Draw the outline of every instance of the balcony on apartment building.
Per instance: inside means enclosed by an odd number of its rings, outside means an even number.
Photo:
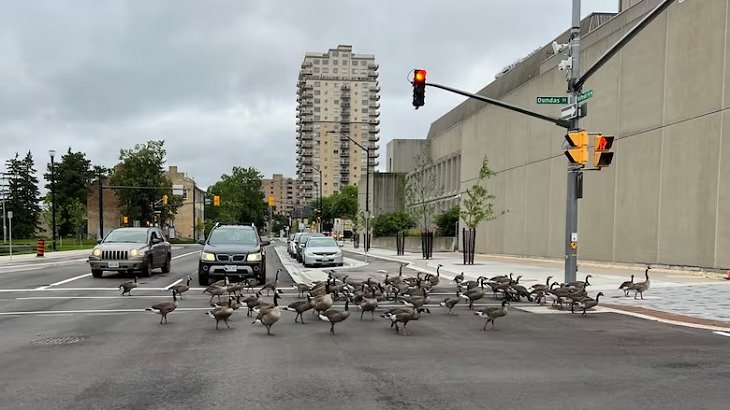
[[[380,125],[380,120],[378,119],[371,119],[368,121],[370,125],[375,126]]]
[[[369,91],[372,93],[379,93],[381,89],[379,85],[369,86]]]
[[[370,126],[368,129],[368,131],[369,133],[374,134],[379,133],[379,127],[375,126]]]
[[[378,72],[373,70],[369,70],[368,73],[368,77],[373,78],[377,78],[379,77],[379,73]]]
[[[368,68],[374,70],[378,70],[379,68],[379,64],[375,63],[369,63],[368,66]]]
[[[380,103],[372,101],[369,104],[369,108],[372,109],[379,109],[380,107]]]

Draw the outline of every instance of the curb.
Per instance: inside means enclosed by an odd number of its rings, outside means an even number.
[[[600,306],[610,312],[663,323],[692,328],[717,331],[730,331],[730,322],[705,319],[642,307],[637,307],[603,303]]]

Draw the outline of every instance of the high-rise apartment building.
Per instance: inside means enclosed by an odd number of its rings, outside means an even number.
[[[379,117],[379,98],[378,67],[374,55],[354,54],[350,45],[340,45],[324,53],[306,53],[299,74],[297,101],[297,173],[299,181],[300,200],[304,205],[318,198],[321,184],[322,195],[327,196],[350,184],[357,185],[366,169],[366,156],[364,150],[350,140],[356,141],[363,147],[371,147],[370,169],[378,165]]]
[[[274,197],[274,208],[273,212],[276,214],[287,215],[291,213],[298,200],[298,188],[297,181],[292,178],[287,178],[280,174],[273,174],[271,179],[262,178],[262,188],[266,202],[269,197]]]

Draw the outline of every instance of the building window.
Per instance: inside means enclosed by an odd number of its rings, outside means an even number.
[[[368,111],[368,108],[362,108],[361,112],[364,113],[368,113],[369,109]]]
[[[183,199],[188,199],[188,190],[183,190],[182,200]]]
[[[338,59],[337,61],[336,59],[332,61],[333,66],[334,65],[338,65]]]
[[[322,62],[323,65],[327,65],[329,64],[329,60],[323,59]]]
[[[318,59],[314,59],[313,62],[315,65],[320,64],[320,60]]]
[[[320,72],[320,68],[318,67],[314,67],[314,73],[318,73]]]
[[[333,68],[333,73],[338,73],[338,68],[334,67],[336,68]]]

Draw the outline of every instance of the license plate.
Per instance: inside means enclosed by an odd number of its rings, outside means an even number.
[[[226,272],[237,272],[238,268],[236,265],[225,265],[224,268]]]
[[[108,263],[108,267],[111,268],[117,268],[121,265],[118,264],[120,263],[115,261],[111,261],[109,262]]]

